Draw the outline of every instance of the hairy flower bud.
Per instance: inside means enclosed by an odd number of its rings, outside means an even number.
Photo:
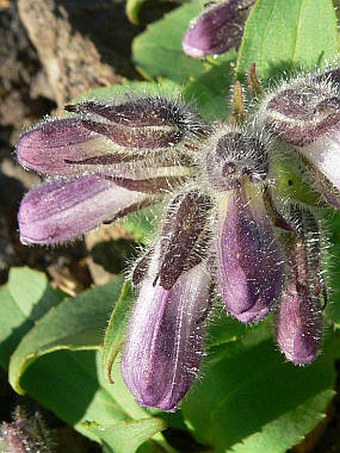
[[[142,285],[130,324],[122,364],[122,371],[125,382],[140,404],[144,406],[157,407],[164,410],[174,410],[179,402],[190,388],[198,372],[204,343],[204,322],[208,308],[210,288],[210,278],[202,249],[196,246],[200,244],[207,223],[206,216],[209,206],[205,197],[195,192],[189,192],[183,197],[177,198],[170,204],[160,240],[152,257],[148,256],[140,261],[136,274]]]
[[[338,170],[340,163],[340,100],[338,84],[329,72],[327,76],[312,76],[300,77],[282,85],[265,100],[261,108],[261,116],[267,128],[282,141],[294,147],[308,164],[313,174],[313,167],[327,178],[336,189],[340,191],[340,178]],[[325,192],[325,200],[335,200],[335,205],[339,205],[336,192],[326,187],[322,182],[322,178],[318,178],[319,187],[321,192]]]
[[[259,137],[251,133],[247,134],[240,130],[233,130],[227,127],[217,129],[211,141],[210,148],[206,154],[205,171],[209,180],[209,184],[214,190],[224,192],[241,187],[243,178],[247,178],[254,183],[266,180],[268,173],[268,155],[266,145],[261,141]]]
[[[284,267],[282,253],[274,232],[274,228],[268,215],[260,188],[252,186],[230,191],[220,199],[218,226],[218,235],[216,240],[217,270],[218,282],[223,302],[228,312],[243,323],[257,322],[264,318],[280,297],[284,280]]]
[[[316,221],[311,213],[296,208],[293,221],[296,232],[290,233],[290,237],[286,240],[286,249],[288,253],[288,261],[287,265],[289,274],[286,287],[283,294],[277,317],[277,340],[281,350],[288,360],[297,365],[303,365],[315,360],[321,343],[322,325],[322,314],[320,304],[320,297],[326,293],[320,269],[320,232]]]
[[[249,13],[249,9],[252,2],[249,0],[228,0],[221,2],[208,4],[201,15],[194,21],[184,36],[182,43],[183,49],[186,54],[194,58],[201,58],[210,55],[221,54],[236,46],[240,43],[243,31],[243,27]]]
[[[146,277],[143,281],[135,309],[130,322],[122,363],[122,374],[127,385],[141,406],[157,407],[164,410],[175,410],[179,402],[190,388],[197,375],[203,351],[205,330],[203,325],[208,304],[210,278],[206,268],[206,263],[202,262],[189,270],[182,272],[170,290],[162,287],[159,279],[155,281],[159,270],[158,256],[155,255],[151,263]]]
[[[274,228],[266,210],[264,194],[267,183],[268,169],[268,159],[267,144],[257,135],[248,131],[224,126],[217,131],[216,136],[212,140],[206,156],[206,175],[209,185],[212,189],[218,205],[215,243],[217,260],[217,277],[222,300],[230,314],[242,322],[249,323],[258,321],[265,317],[280,295],[284,277],[283,257],[274,232]]]
[[[129,190],[106,179],[91,175],[78,179],[74,179],[65,181],[59,180],[50,183],[46,183],[28,192],[22,201],[18,216],[21,242],[25,244],[52,244],[70,240],[95,227],[106,221],[112,220],[156,201],[156,197],[146,193]]]
[[[66,110],[75,114],[73,118],[57,119],[40,125],[22,135],[17,146],[17,158],[24,167],[49,175],[71,175],[114,171],[112,167],[143,167],[155,166],[154,159],[159,167],[169,165],[169,155],[164,155],[164,151],[195,149],[196,140],[204,138],[209,134],[209,128],[197,114],[182,103],[159,98],[144,98],[117,105],[108,105],[95,102],[86,102],[65,107]],[[172,160],[181,164],[180,156],[173,151]]]

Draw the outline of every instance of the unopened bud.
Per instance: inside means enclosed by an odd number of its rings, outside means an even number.
[[[297,365],[303,365],[315,360],[320,346],[322,333],[322,315],[320,303],[320,297],[326,293],[320,267],[320,257],[321,253],[320,234],[317,222],[311,213],[296,208],[292,225],[296,233],[289,233],[289,238],[286,239],[286,249],[288,256],[287,270],[288,274],[287,284],[284,290],[277,317],[277,340],[281,350],[288,360]]]
[[[267,128],[280,140],[293,147],[308,163],[310,167],[314,167],[325,176],[336,189],[340,191],[340,178],[338,170],[340,163],[340,99],[338,82],[334,79],[337,75],[337,70],[333,77],[331,73],[327,73],[323,76],[301,76],[281,86],[264,101],[260,110],[260,114]],[[320,190],[323,194],[323,185],[318,180]],[[332,193],[333,199],[336,193]],[[326,193],[324,199],[328,198]]]
[[[194,58],[201,58],[210,55],[221,54],[236,46],[240,43],[242,35],[243,27],[249,13],[250,6],[252,2],[248,0],[229,0],[221,2],[208,4],[201,15],[195,20],[186,33],[182,42],[183,49],[186,54]]]
[[[264,318],[280,297],[284,280],[284,271],[283,256],[274,231],[274,227],[267,213],[261,189],[252,185],[248,185],[231,191],[222,197],[220,201],[218,224],[218,233],[216,244],[218,283],[224,305],[229,313],[243,323],[257,322]]]
[[[40,125],[22,135],[17,146],[17,157],[22,166],[49,175],[72,175],[88,173],[108,173],[113,166],[119,166],[131,168],[148,167],[154,165],[167,165],[168,159],[163,152],[174,150],[195,150],[196,141],[209,136],[209,128],[194,111],[182,103],[155,97],[157,98],[145,98],[116,105],[108,105],[97,102],[86,102],[65,107],[66,110],[75,114],[74,118],[58,119]],[[171,160],[180,163],[180,159],[177,151],[177,159],[173,155]]]
[[[209,181],[209,185],[215,190],[223,192],[241,187],[244,177],[254,183],[265,181],[268,175],[268,155],[266,146],[257,135],[251,133],[247,134],[240,129],[231,129],[227,127],[218,128],[212,139],[206,156],[205,171]]]
[[[122,373],[126,384],[141,406],[157,407],[163,410],[173,411],[192,385],[197,376],[203,351],[205,331],[204,321],[208,303],[210,278],[204,261],[187,271],[182,272],[171,289],[163,288],[157,276],[159,268],[159,257],[156,253],[151,261],[147,275],[141,284],[141,288],[130,323],[122,363]]]
[[[106,179],[92,175],[81,178],[65,181],[59,180],[44,184],[28,192],[22,200],[18,215],[21,242],[25,244],[53,244],[66,241],[75,238],[106,221],[112,220],[156,201],[156,197],[147,193],[132,191],[118,185]]]

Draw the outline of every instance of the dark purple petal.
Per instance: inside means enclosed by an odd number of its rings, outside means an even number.
[[[155,253],[148,274],[143,283],[130,323],[122,363],[122,373],[126,384],[141,406],[157,407],[163,410],[175,410],[179,402],[190,388],[197,375],[203,351],[204,341],[204,321],[207,308],[210,285],[210,280],[204,262],[181,274],[174,286],[169,290],[162,288],[158,282],[154,283],[158,270],[158,259]]]
[[[334,68],[336,69],[329,70],[315,77],[314,80],[318,82],[327,81],[325,82],[330,81],[331,83],[340,84],[340,68]]]
[[[222,299],[229,313],[242,322],[249,323],[258,321],[266,316],[281,294],[284,278],[283,257],[273,229],[271,221],[267,215],[261,190],[248,187],[248,196],[244,192],[244,188],[232,191],[225,195],[220,204],[219,217],[219,229],[216,246],[218,273],[218,281]],[[250,196],[249,189],[253,191]]]
[[[69,105],[64,108],[68,111],[79,114],[94,114],[109,120],[111,124],[134,128],[153,126],[160,126],[171,127],[185,130],[188,126],[188,123],[195,123],[195,112],[191,111],[186,105],[179,102],[157,97],[146,97],[116,105],[109,105],[91,101],[73,105]],[[196,117],[197,134],[201,129],[201,133],[205,136],[206,126],[198,116]]]
[[[124,147],[140,149],[149,149],[170,148],[193,138],[205,138],[209,132],[209,128],[203,121],[196,112],[180,102],[157,97],[146,97],[116,105],[108,105],[95,102],[85,102],[80,104],[65,106],[66,110],[81,115],[82,124],[90,130],[102,135],[106,136],[116,144]]]
[[[196,265],[203,259],[206,251],[208,241],[204,232],[206,226],[208,222],[208,217],[211,206],[211,200],[207,196],[200,194],[196,191],[186,193],[184,196],[177,197],[169,207],[163,226],[161,245],[161,263],[159,272],[160,284],[164,289],[171,289],[183,271],[187,270]]]
[[[25,244],[52,244],[66,241],[78,237],[83,233],[94,228],[102,223],[115,217],[119,217],[122,212],[129,212],[129,208],[137,208],[145,202],[151,203],[157,199],[144,193],[130,191],[111,182],[93,175],[69,181],[60,180],[45,184],[30,191],[22,200],[18,216],[21,242]]]
[[[243,31],[244,24],[249,13],[250,1],[240,0],[229,0],[208,6],[190,27],[183,39],[182,44],[184,52],[188,55],[194,58],[201,58],[210,55],[221,54],[236,46],[240,43]]]
[[[164,192],[167,192],[177,186],[183,184],[188,177],[188,175],[177,175],[171,176],[171,173],[169,176],[157,177],[145,179],[135,179],[120,177],[107,177],[111,180],[117,185],[133,191],[138,191],[152,194],[152,193],[156,194]]]

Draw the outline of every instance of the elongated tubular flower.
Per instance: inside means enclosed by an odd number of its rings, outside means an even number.
[[[92,102],[66,107],[76,115],[71,118],[57,119],[43,124],[23,134],[17,146],[18,161],[25,167],[56,178],[30,191],[22,201],[18,216],[22,243],[52,244],[72,239],[104,222],[114,220],[135,210],[158,202],[171,190],[191,177],[193,164],[190,154],[195,153],[195,145],[209,133],[209,127],[184,104],[159,98],[145,98],[112,106]]]
[[[325,287],[320,268],[320,232],[317,222],[311,212],[295,207],[295,212],[291,222],[293,232],[286,239],[286,251],[289,255],[288,262],[289,275],[282,298],[276,321],[277,339],[280,348],[287,359],[297,365],[303,365],[315,360],[320,346],[322,333],[322,314],[320,302],[321,297],[325,295]]]
[[[253,2],[249,0],[229,0],[207,5],[200,16],[193,21],[183,38],[182,44],[184,52],[188,55],[194,58],[202,58],[209,55],[216,55],[226,52],[240,43],[243,31],[243,27],[249,12],[250,7]]]
[[[340,179],[338,170],[340,163],[340,87],[336,71],[317,76],[313,75],[301,76],[279,86],[277,90],[270,94],[261,105],[260,116],[268,129],[282,141],[295,149],[303,159],[319,186],[319,190],[324,194],[324,198],[331,204],[338,208],[340,207]]]
[[[204,326],[209,299],[211,277],[207,269],[207,262],[202,255],[200,249],[195,247],[200,241],[200,237],[205,229],[207,221],[206,214],[211,207],[207,198],[195,192],[189,192],[183,197],[176,198],[169,208],[160,239],[155,248],[145,274],[141,280],[141,288],[130,323],[122,364],[122,374],[128,387],[142,406],[151,406],[166,410],[175,410],[179,402],[191,386],[197,375],[203,351],[205,331]]]
[[[228,312],[242,322],[249,323],[258,321],[266,316],[280,296],[284,279],[284,271],[283,256],[270,218],[266,210],[264,195],[268,171],[267,148],[255,134],[247,135],[238,130],[225,127],[220,133],[207,155],[207,173],[209,182],[215,191],[218,207],[215,240],[218,282],[222,300]]]

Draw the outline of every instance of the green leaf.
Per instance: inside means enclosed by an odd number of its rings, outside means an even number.
[[[124,278],[118,278],[107,285],[86,291],[74,298],[64,301],[44,315],[23,338],[11,358],[9,370],[9,381],[19,393],[27,393],[84,434],[97,440],[105,441],[102,437],[84,428],[83,423],[87,420],[94,420],[100,424],[111,425],[128,420],[131,417],[142,418],[146,417],[145,411],[139,407],[125,385],[120,374],[119,363],[112,372],[118,385],[109,384],[102,372],[102,355],[100,349],[103,331],[113,304],[119,298]],[[140,430],[134,429],[140,443],[147,439],[147,434],[151,429],[141,425]],[[132,443],[130,451],[134,451],[135,440],[125,438],[126,446]],[[156,440],[161,443],[165,440],[161,438]],[[151,436],[156,432],[155,424]],[[118,329],[123,328],[117,324]]]
[[[20,393],[24,392],[20,382],[22,376],[26,369],[38,358],[52,351],[64,349],[72,350],[97,348],[101,343],[103,330],[114,301],[118,299],[123,282],[123,278],[119,278],[107,285],[86,291],[74,298],[67,300],[47,313],[24,337],[11,358],[9,370],[9,380],[14,389]]]
[[[55,413],[60,418],[86,435],[90,434],[81,423],[87,420],[95,420],[99,423],[114,423],[122,421],[128,418],[126,412],[112,397],[105,387],[100,385],[98,377],[100,355],[98,351],[92,350],[78,350],[74,351],[68,350],[56,350],[39,356],[27,366],[20,377],[20,384],[27,394]]]
[[[326,265],[326,270],[325,275],[330,291],[329,297],[330,301],[327,305],[324,312],[328,319],[334,323],[337,328],[340,328],[340,214],[331,209],[323,216],[326,221],[328,235],[330,240],[329,247],[324,247],[323,254],[323,261]]]
[[[126,3],[126,14],[129,20],[132,24],[137,25],[139,24],[139,14],[143,5],[144,4],[145,4],[147,0],[127,0]]]
[[[134,297],[130,282],[126,282],[123,288],[119,299],[113,311],[104,337],[103,352],[103,366],[108,380],[114,383],[111,376],[113,364],[119,351],[123,344],[124,340],[125,332],[130,314]]]
[[[278,74],[284,69],[295,67],[313,68],[317,65],[324,63],[327,58],[333,58],[339,52],[339,41],[337,31],[337,24],[335,11],[331,0],[258,0],[253,8],[246,24],[237,64],[237,72],[240,77],[248,72],[251,64],[255,61],[259,77],[266,79]]]
[[[275,453],[285,453],[287,450],[287,446],[293,446],[303,439],[303,434],[310,432],[315,426],[325,418],[325,410],[329,402],[335,394],[335,390],[324,390],[289,412],[279,417],[275,420],[265,425],[261,431],[243,439],[242,443],[237,444],[230,450],[234,453],[272,453],[275,444]]]
[[[230,105],[229,101],[230,93],[230,87],[233,81],[233,72],[232,63],[236,56],[235,51],[230,51],[224,56],[212,62],[209,70],[189,82],[185,88],[184,93],[184,97],[195,104],[199,109],[203,117],[208,120],[226,119],[230,112]]]
[[[0,288],[0,364],[7,368],[10,356],[22,338],[49,309],[61,302],[65,295],[59,291],[52,290],[46,277],[43,273],[24,267],[22,268],[11,268],[8,283]]]
[[[302,439],[324,416],[324,412],[334,393],[335,377],[334,360],[340,339],[334,339],[326,344],[322,356],[314,363],[307,367],[296,367],[289,363],[285,363],[272,341],[265,337],[255,340],[250,337],[244,341],[228,343],[225,347],[210,355],[202,368],[204,378],[184,401],[182,408],[186,421],[197,441],[213,447],[216,452],[226,452],[277,453],[284,452]]]
[[[98,436],[111,449],[109,450],[115,453],[129,453],[133,452],[144,442],[157,433],[167,428],[167,425],[164,419],[153,417],[148,417],[140,420],[127,420],[111,426],[100,425],[96,423],[86,423],[85,427]]]
[[[173,81],[162,78],[158,78],[157,82],[133,81],[127,81],[120,85],[114,85],[107,87],[92,89],[84,93],[80,96],[72,100],[72,103],[78,103],[89,99],[91,100],[104,101],[111,100],[125,102],[131,95],[133,99],[136,95],[143,96],[167,96],[171,98],[180,94],[182,90],[182,87]]]
[[[144,210],[138,211],[129,215],[120,221],[121,223],[132,236],[138,241],[144,244],[153,234],[155,232],[160,220],[163,205],[156,205],[152,207]]]
[[[191,77],[196,77],[205,72],[205,64],[201,61],[192,59],[184,54],[181,43],[184,33],[188,27],[190,20],[199,14],[202,9],[202,3],[198,1],[181,6],[160,20],[148,26],[146,31],[139,35],[133,42],[132,50],[133,54],[133,59],[141,73],[147,78],[152,78],[165,77],[181,84]]]

